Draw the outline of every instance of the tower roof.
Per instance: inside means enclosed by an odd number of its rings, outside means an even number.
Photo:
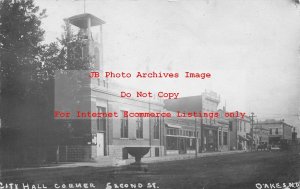
[[[87,21],[89,17],[91,20],[91,26],[95,26],[100,25],[105,23],[104,21],[93,15],[88,13],[83,13],[85,14],[81,14],[70,17],[65,20],[67,20],[72,24],[80,28],[86,28],[88,27],[87,25]]]

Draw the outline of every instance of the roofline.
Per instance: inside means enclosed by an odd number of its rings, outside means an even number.
[[[97,24],[93,26],[105,24],[105,21],[104,21],[97,17],[89,13],[82,13],[84,14],[80,14],[67,18],[64,19],[64,20],[69,22],[73,22],[77,20],[80,20],[80,18],[87,17],[91,18],[92,20],[96,21]]]
[[[281,124],[294,128],[294,126],[288,124],[281,120],[275,120],[273,121],[268,122],[262,121],[263,122],[254,123],[254,125],[258,125],[271,124]]]
[[[78,18],[84,16],[89,16],[95,19],[103,24],[106,22],[97,17],[89,13],[84,13],[82,14],[75,15],[66,19],[69,20],[70,20]]]

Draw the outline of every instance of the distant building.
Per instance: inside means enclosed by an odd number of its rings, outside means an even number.
[[[269,120],[262,121],[258,121],[260,122],[253,124],[256,126],[261,127],[268,130],[269,132],[269,144],[273,145],[277,145],[281,143],[281,142],[285,142],[284,143],[292,141],[292,135],[293,129],[294,127],[288,124],[283,120],[267,119]]]
[[[268,144],[269,142],[269,130],[264,128],[263,127],[259,125],[255,125],[253,129],[253,137],[254,143],[256,147],[260,144]]]
[[[250,134],[251,130],[250,117],[246,116],[243,119],[239,118],[234,118],[230,119],[230,123],[229,127],[230,133],[230,144],[231,150],[250,150],[251,146],[250,147],[252,137]]]
[[[297,134],[295,126],[293,129],[292,135],[292,139],[293,143],[298,143],[297,138]]]
[[[223,109],[219,109],[218,112],[220,116],[219,117],[217,120],[218,126],[219,124],[218,131],[218,151],[226,151],[230,150],[230,133],[229,128],[230,122],[229,118],[226,118],[224,114],[225,114],[226,110],[224,106]]]
[[[208,117],[196,118],[202,123],[198,125],[196,129],[200,131],[200,135],[198,139],[199,147],[198,152],[212,151],[227,150],[229,149],[229,134],[228,130],[229,122],[221,116],[216,117],[213,115],[214,113],[221,114],[221,112],[218,112],[218,106],[220,102],[220,97],[217,93],[210,91],[205,91],[200,95],[196,96],[184,97],[177,99],[164,100],[166,110],[177,112],[177,111],[184,112],[203,112],[210,113],[212,117]],[[219,147],[222,146],[222,148]]]
[[[200,128],[200,122],[198,119],[192,118],[179,118],[175,116],[170,117],[172,118],[165,118],[164,120],[166,128],[166,143],[165,147],[167,155],[168,154],[188,154],[195,153],[196,151],[197,144],[196,143],[196,137],[201,135],[200,134],[200,130],[197,130],[197,128]]]

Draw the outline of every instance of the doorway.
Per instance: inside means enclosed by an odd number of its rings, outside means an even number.
[[[97,156],[104,156],[104,133],[97,133]]]

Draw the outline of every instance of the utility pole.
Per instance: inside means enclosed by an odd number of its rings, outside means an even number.
[[[251,119],[251,153],[253,150],[253,142],[254,142],[253,138],[254,128],[253,130],[254,121],[254,117],[257,117],[253,115],[255,114],[252,112],[251,113],[251,117],[250,115]]]
[[[195,158],[197,158],[198,148],[197,150],[198,146],[198,142],[197,127],[197,119],[195,116]]]
[[[200,133],[201,131],[200,135],[201,139],[200,137],[201,144],[201,148],[199,149],[201,149],[201,153],[203,153],[204,149],[204,135],[203,131],[204,133],[203,124],[203,119],[201,116],[200,121]]]

